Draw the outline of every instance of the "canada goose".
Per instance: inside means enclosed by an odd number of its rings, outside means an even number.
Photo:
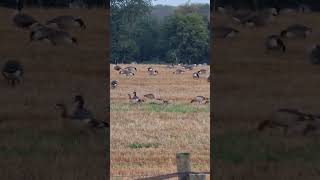
[[[281,39],[280,36],[276,35],[270,35],[272,36],[268,36],[266,40],[265,45],[267,50],[282,50],[280,51],[284,52],[286,51],[286,47],[284,43]]]
[[[200,78],[199,73],[200,72],[194,72],[193,75],[193,79],[199,79]]]
[[[114,70],[118,71],[122,69],[121,68],[119,65],[114,65],[113,69],[114,67]]]
[[[78,126],[96,128],[106,128],[110,127],[109,123],[102,121],[97,121],[94,116],[92,112],[84,107],[84,100],[82,96],[78,95],[74,97],[74,102],[77,103],[77,106],[74,111],[70,114],[69,113],[66,105],[62,103],[56,104],[56,109],[57,107],[60,111],[61,109],[61,117],[65,119],[70,119],[73,124]]]
[[[250,17],[249,17],[242,23],[246,25],[258,27],[259,26],[264,26],[271,22],[273,19],[273,17],[277,15],[276,11],[274,10],[272,11],[263,11],[255,14]]]
[[[48,37],[53,33],[55,33],[56,30],[53,29],[45,26],[41,24],[37,24],[32,27],[31,26],[30,37],[30,42],[35,41],[40,41],[45,40],[47,39],[48,41]]]
[[[133,72],[133,71],[137,71],[137,68],[133,66],[129,66],[123,69],[127,70]]]
[[[185,72],[184,70],[178,69],[174,72],[172,73],[177,74],[181,74]]]
[[[172,65],[167,65],[166,68],[173,69],[175,67],[174,64],[170,64]]]
[[[198,74],[206,74],[207,70],[205,69],[200,69],[198,72]]]
[[[133,104],[135,104],[140,103],[145,101],[141,99],[137,96],[135,91],[134,90],[133,95],[131,98],[131,94],[128,94],[130,102]]]
[[[112,80],[111,83],[111,88],[114,89],[118,86],[118,81],[114,80]]]
[[[7,81],[9,85],[10,83],[12,87],[14,87],[16,83],[20,83],[21,80],[24,74],[24,70],[23,67],[19,61],[15,60],[8,60],[4,65],[2,70],[2,74]]]
[[[245,10],[243,11],[239,11],[235,12],[231,15],[233,20],[238,23],[240,24],[244,24],[248,19],[252,18],[255,14],[253,11]]]
[[[78,43],[77,39],[69,34],[69,33],[64,31],[58,30],[53,29],[48,27],[42,26],[35,30],[30,32],[30,41],[39,40],[47,40],[54,46],[62,44],[73,44],[77,45]]]
[[[147,71],[149,72],[155,70],[151,67],[148,67]]]
[[[73,17],[73,16],[66,15],[64,16],[59,16],[50,20],[49,19],[46,23],[46,25],[50,26],[54,26],[53,25],[59,28],[59,29],[66,30],[71,29],[69,28],[79,27],[83,29],[86,29],[86,26],[83,20],[80,18]]]
[[[236,36],[239,32],[238,30],[231,27],[226,27],[223,26],[219,27],[214,27],[213,29],[213,33],[214,37],[219,38],[232,38]]]
[[[158,71],[156,70],[151,70],[153,71],[149,71],[149,75],[154,75],[152,76],[158,75]]]
[[[310,28],[306,26],[298,24],[293,24],[295,25],[292,25],[286,28],[285,30],[281,31],[281,37],[290,38],[306,38],[311,32],[312,34],[312,28]]]
[[[192,70],[194,66],[192,65],[183,65],[182,67],[187,70]]]
[[[283,128],[285,134],[287,134],[288,129],[295,126],[300,122],[305,121],[312,121],[314,120],[314,116],[310,114],[304,113],[301,112],[295,109],[288,109],[282,108],[284,109],[278,109],[276,112],[272,113],[271,118],[267,120],[261,122],[258,126],[258,131],[262,131],[266,128],[272,128],[279,127]]]
[[[209,102],[209,98],[207,98],[203,96],[196,96],[196,97],[192,99],[190,103],[192,103],[196,102],[200,104],[207,104]]]
[[[119,75],[120,74],[127,76],[132,76],[136,75],[132,72],[126,69],[122,69],[119,71]]]
[[[53,45],[66,44],[73,44],[78,45],[78,42],[76,38],[71,35],[67,32],[59,30],[57,31],[53,32],[55,33],[50,33],[48,37],[47,38]]]
[[[29,28],[34,24],[39,22],[33,17],[25,13],[22,13],[21,10],[22,6],[20,9],[18,8],[13,17],[13,21],[16,26],[20,28],[27,29]]]
[[[312,64],[320,64],[320,45],[316,44],[317,45],[313,45],[315,46],[313,47],[309,56],[309,58]]]
[[[153,94],[149,93],[151,94],[146,94],[143,96],[149,99],[155,99],[155,98],[154,94]]]

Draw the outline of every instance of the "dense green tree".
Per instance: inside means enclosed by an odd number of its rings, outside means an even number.
[[[164,33],[165,33],[164,37],[167,41],[170,50],[168,54],[169,57],[176,57],[179,62],[186,63],[198,63],[203,61],[208,51],[209,33],[207,28],[207,24],[203,20],[200,14],[194,13],[189,13],[185,15],[179,12],[169,17],[164,25]]]

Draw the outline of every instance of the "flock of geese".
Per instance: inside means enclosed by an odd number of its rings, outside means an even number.
[[[270,119],[260,122],[257,128],[257,130],[261,132],[268,128],[283,128],[285,134],[292,133],[296,133],[304,135],[311,133],[320,133],[320,115],[305,113],[295,109],[280,108],[275,111]],[[291,42],[287,39],[299,39],[306,41],[307,37],[313,32],[313,28],[300,24],[290,24],[287,28],[280,30],[279,34],[271,34],[266,37],[265,44],[266,51],[278,51],[285,53],[287,49],[286,47],[286,43]],[[227,11],[229,12],[223,11],[224,15],[229,17],[239,24],[246,27],[256,27],[254,28],[265,26],[272,22],[273,18],[284,12],[283,10],[272,8],[268,8],[260,11]],[[240,31],[230,26],[213,26],[214,38],[219,38],[228,39],[240,34]],[[316,44],[309,53],[309,61],[313,64],[320,64],[320,45]],[[310,12],[310,8],[304,7],[299,12]],[[284,40],[287,40],[285,44]]]
[[[21,12],[22,8],[23,7],[19,6],[13,18],[13,24],[17,27],[21,29],[28,30],[30,34],[30,42],[35,41],[48,41],[54,46],[63,44],[65,43],[70,44],[77,44],[77,39],[71,35],[68,31],[72,28],[81,28],[85,30],[86,26],[81,18],[77,18],[72,16],[59,16],[49,20],[44,24],[43,24],[38,21],[33,17],[25,13]],[[102,121],[97,121],[93,113],[84,106],[84,99],[81,95],[77,95],[74,99],[74,104],[76,105],[72,112],[69,112],[66,105],[63,103],[56,104],[57,109],[61,110],[61,117],[75,124],[81,124],[86,127],[97,128],[109,128],[109,123]],[[2,73],[3,77],[7,80],[8,84],[14,87],[22,81],[24,73],[24,69],[22,65],[18,60],[14,59],[8,59],[4,64],[2,69]]]
[[[158,98],[153,94],[152,93],[143,95],[143,98],[138,97],[136,91],[134,91],[132,95],[128,93],[129,102],[132,104],[139,104],[147,101],[153,104],[169,104],[169,100],[165,99]],[[167,65],[166,68],[171,69],[177,68],[176,69],[173,73],[174,74],[183,74],[184,72],[193,70],[195,66],[206,66],[206,64],[199,64],[185,65],[177,64],[179,65],[170,64],[172,65]],[[131,65],[124,68],[123,68],[117,64],[113,64],[113,68],[114,70],[119,72],[120,75],[129,76],[134,76],[134,75],[137,70],[137,68]],[[203,68],[198,71],[193,73],[193,79],[200,79],[200,77],[205,75],[206,78],[208,82],[210,82],[210,72]],[[205,104],[210,103],[209,98],[200,95],[195,97],[190,101],[190,103],[194,103]],[[157,70],[153,67],[147,67],[146,72],[151,76],[155,76],[159,74],[158,70]],[[111,85],[111,89],[116,89],[118,86],[119,82],[116,80],[111,80],[110,87]],[[206,74],[209,74],[209,75],[206,76]]]
[[[289,39],[306,39],[313,31],[312,27],[309,27],[303,24],[294,23],[288,26],[284,29],[280,30],[278,34],[270,34],[265,37],[265,47],[267,52],[274,51],[272,52],[279,51],[285,53],[287,49],[285,44],[290,42]],[[280,13],[282,9],[271,8],[267,8],[260,11],[241,10],[235,11],[223,11],[225,16],[226,16],[233,20],[234,23],[241,25],[245,27],[251,27],[256,28],[265,26],[271,23]],[[224,26],[214,25],[213,30],[214,38],[227,39],[233,38],[241,33],[239,30],[231,26]],[[313,64],[320,64],[320,45],[318,44],[313,45],[309,54],[309,61]],[[310,12],[309,10],[299,11],[302,12]],[[307,9],[304,4],[301,8]]]

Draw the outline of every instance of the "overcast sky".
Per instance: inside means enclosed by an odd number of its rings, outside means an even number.
[[[161,4],[170,5],[176,6],[179,5],[184,4],[188,1],[186,0],[153,0],[153,5]],[[210,0],[190,0],[190,3],[205,3],[209,4],[210,2]]]

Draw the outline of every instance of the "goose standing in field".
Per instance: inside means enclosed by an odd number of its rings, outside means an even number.
[[[196,102],[200,104],[205,104],[209,103],[209,98],[207,98],[203,96],[196,96],[196,97],[192,99],[190,103],[192,103]]]
[[[55,45],[66,44],[71,44],[78,45],[78,43],[77,39],[67,32],[59,30],[55,31],[51,33],[49,33],[49,34],[45,39],[49,40],[50,41],[52,45],[57,46]]]
[[[151,70],[153,71],[149,71],[149,75],[153,75],[154,76],[158,75],[158,71],[156,70]]]
[[[193,79],[199,79],[200,78],[199,73],[200,72],[194,72],[193,75]]]
[[[259,27],[260,26],[264,26],[271,22],[274,18],[274,16],[277,16],[277,13],[275,9],[273,8],[271,9],[265,10],[261,12],[256,13],[244,20],[243,24],[245,24],[249,26]]]
[[[33,17],[25,13],[23,13],[21,12],[23,7],[23,2],[22,0],[18,0],[17,3],[17,7],[13,17],[13,23],[18,27],[23,29],[27,29],[31,27],[33,25],[39,22]]]
[[[127,70],[133,72],[133,71],[137,71],[137,68],[133,66],[129,66],[123,69]]]
[[[236,36],[239,32],[238,30],[231,27],[226,27],[222,26],[220,27],[213,27],[213,36],[217,38],[221,38],[225,39],[228,38],[232,38]]]
[[[282,108],[275,111],[277,112],[272,113],[271,117],[267,120],[261,122],[258,126],[258,131],[262,131],[266,129],[267,128],[273,128],[278,127],[283,128],[284,135],[285,134],[287,134],[289,129],[297,127],[297,126],[306,125],[305,122],[311,121],[310,122],[314,121],[314,116],[310,114],[304,113],[301,112],[296,109],[292,109]]]
[[[205,69],[201,69],[197,72],[200,74],[206,74],[207,70]]]
[[[119,72],[119,74],[127,76],[133,76],[136,75],[132,72],[126,69],[121,69]]]
[[[285,52],[286,51],[286,47],[283,41],[282,41],[280,36],[276,35],[270,35],[272,36],[268,36],[266,40],[265,45],[267,50],[278,50],[276,51],[281,50],[283,52]]]
[[[72,16],[66,15],[62,16],[59,16],[50,20],[47,21],[46,24],[47,25],[51,27],[56,27],[62,30],[68,30],[72,28],[79,27],[83,29],[86,29],[86,26],[84,22],[81,18],[77,18]]]
[[[113,66],[114,70],[118,71],[122,69],[121,68],[119,65],[115,65]]]
[[[150,99],[155,99],[155,98],[154,94],[150,93],[151,94],[145,94],[144,97]]]
[[[61,116],[63,119],[67,119],[71,120],[72,125],[75,126],[81,127],[100,128],[106,128],[110,127],[109,123],[102,121],[97,121],[92,112],[84,107],[84,101],[82,96],[76,96],[74,100],[75,103],[77,103],[77,106],[75,110],[70,114],[69,113],[66,105],[62,103],[56,104],[56,108],[60,110],[61,110]]]
[[[2,70],[2,74],[9,84],[13,87],[16,85],[16,81],[18,83],[20,83],[24,74],[24,70],[23,67],[19,61],[15,60],[8,60],[4,65]]]
[[[185,72],[184,70],[178,69],[174,72],[172,73],[175,74],[181,74]]]
[[[150,72],[154,70],[153,67],[148,67],[147,71]]]
[[[281,37],[290,38],[305,38],[310,34],[312,33],[312,28],[302,25],[298,24],[293,24],[295,25],[292,25],[286,28],[285,30],[281,31]]]
[[[171,69],[175,67],[173,63],[170,65],[165,66],[170,69]]]
[[[118,86],[118,81],[114,80],[112,80],[111,83],[111,88],[114,89]]]
[[[313,47],[309,56],[310,62],[313,64],[320,64],[320,45],[316,44],[317,45],[313,45],[315,46]]]
[[[128,94],[130,103],[134,104],[141,103],[144,101],[137,96],[135,91],[134,90],[133,95],[132,97],[131,94]]]

